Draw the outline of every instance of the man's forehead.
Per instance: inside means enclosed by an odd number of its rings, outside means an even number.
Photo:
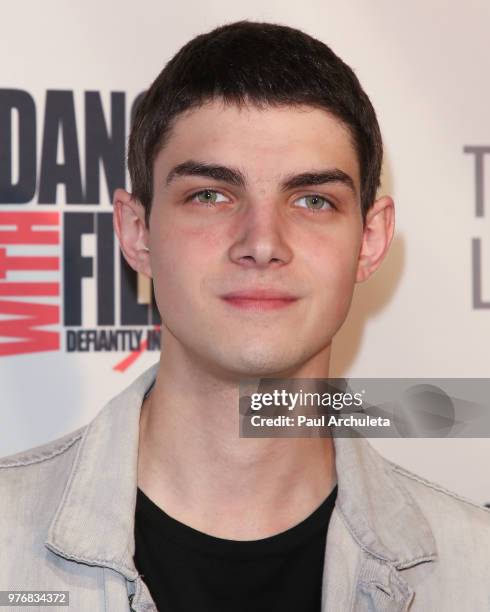
[[[213,100],[184,112],[175,118],[164,144],[157,157],[159,174],[172,172],[174,168],[190,159],[199,159],[208,163],[236,168],[243,175],[253,175],[258,179],[280,181],[284,176],[322,168],[339,169],[350,176],[359,191],[359,169],[358,158],[350,131],[341,121],[326,111],[306,105],[298,106],[287,105],[275,106],[265,106],[226,104],[221,100]],[[243,131],[243,117],[247,123],[247,129]]]

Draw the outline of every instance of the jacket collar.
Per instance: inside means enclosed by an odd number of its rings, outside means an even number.
[[[156,363],[127,388],[107,404],[84,430],[63,495],[49,528],[46,547],[63,557],[88,564],[112,568],[133,582],[138,576],[134,563],[134,518],[137,488],[137,467],[140,409],[145,395],[154,382],[158,367]],[[334,437],[338,490],[336,506],[352,536],[361,548],[379,560],[397,569],[403,569],[419,562],[436,558],[435,542],[427,521],[413,498],[392,473],[392,466],[375,451],[366,440],[337,436],[334,429]]]
[[[428,522],[415,500],[398,479],[394,471],[394,465],[385,459],[363,438],[356,436],[348,436],[348,432],[343,431],[344,437],[340,437],[339,431],[334,429],[334,439],[338,485],[337,508],[351,534],[361,548],[381,561],[389,563],[399,570],[405,569],[424,561],[431,561],[437,558],[436,543]]]
[[[134,518],[137,489],[137,466],[140,410],[146,392],[152,387],[159,364],[155,364],[118,395],[111,400],[88,425],[83,433],[65,490],[49,528],[46,546],[54,552],[66,558],[92,565],[108,567],[117,571],[129,580],[134,581],[138,575],[133,559],[134,551]]]

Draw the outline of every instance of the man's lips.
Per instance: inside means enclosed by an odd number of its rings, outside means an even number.
[[[257,289],[253,290],[243,290],[229,293],[220,297],[232,306],[237,308],[259,310],[267,310],[281,308],[288,306],[298,300],[298,297],[288,293],[278,291],[263,289]]]

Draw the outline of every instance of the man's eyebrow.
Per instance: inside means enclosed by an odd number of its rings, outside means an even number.
[[[166,183],[167,187],[175,177],[182,176],[203,176],[220,181],[226,182],[239,187],[244,187],[246,183],[245,177],[239,170],[232,168],[220,165],[206,163],[192,160],[188,160],[175,166],[167,176]]]
[[[318,171],[307,172],[286,177],[281,184],[281,190],[284,191],[300,187],[304,187],[312,185],[321,185],[331,183],[341,183],[345,185],[356,195],[356,190],[354,182],[351,176],[340,169],[335,168]]]
[[[188,160],[179,164],[172,169],[167,176],[166,183],[167,187],[177,176],[204,176],[218,181],[222,181],[243,188],[246,186],[246,179],[244,174],[238,169],[217,164],[211,164],[192,160]],[[342,170],[336,168],[317,171],[311,171],[287,176],[282,181],[279,188],[284,191],[300,187],[304,187],[312,185],[321,185],[331,183],[341,183],[345,185],[356,195],[356,189],[352,177]]]

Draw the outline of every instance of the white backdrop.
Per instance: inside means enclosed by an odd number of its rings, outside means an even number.
[[[177,49],[194,35],[237,19],[267,20],[298,27],[327,43],[355,70],[378,112],[386,150],[382,192],[393,194],[396,206],[396,237],[386,261],[370,281],[357,287],[351,313],[334,343],[332,376],[362,377],[488,377],[490,373],[490,204],[480,197],[480,212],[476,205],[476,153],[464,152],[464,147],[490,147],[490,87],[487,76],[490,72],[490,6],[486,0],[451,3],[435,0],[405,3],[389,0],[311,1],[301,5],[295,2],[251,0],[243,4],[220,1],[169,3],[146,0],[137,2],[45,0],[41,3],[20,0],[2,4],[0,88],[27,92],[34,102],[37,139],[36,148],[37,188],[28,204],[11,204],[3,193],[0,212],[110,213],[109,189],[101,172],[99,204],[68,203],[64,185],[57,186],[55,204],[39,204],[39,181],[49,138],[58,164],[67,163],[67,141],[47,129],[47,90],[73,91],[75,122],[62,124],[65,136],[75,129],[82,185],[86,184],[85,133],[88,128],[85,91],[98,92],[110,128],[111,92],[124,92],[126,130],[132,101],[145,89]],[[158,358],[158,352],[146,351],[124,372],[113,370],[130,352],[67,352],[65,343],[63,269],[74,264],[63,256],[63,234],[59,246],[6,245],[0,237],[0,289],[5,282],[58,283],[60,295],[20,297],[0,295],[0,319],[4,331],[15,316],[6,312],[5,301],[59,305],[59,321],[43,328],[59,335],[60,350],[0,355],[0,456],[46,442],[88,422],[107,400]],[[476,501],[490,501],[489,440],[409,440],[373,440],[385,456]],[[60,271],[6,270],[3,255],[53,256],[60,263]],[[82,329],[96,329],[97,285],[90,276],[82,280]],[[13,158],[12,184],[20,173],[18,126],[25,119],[15,111],[11,114],[13,138],[9,154]],[[81,256],[96,259],[96,239],[89,233],[80,240]],[[479,189],[490,187],[490,159],[487,154],[482,161]],[[472,262],[472,239],[480,238],[481,260]],[[476,275],[480,279],[479,308],[473,300]],[[116,293],[115,305],[116,329],[120,308]],[[119,270],[115,267],[116,290],[119,286]]]

